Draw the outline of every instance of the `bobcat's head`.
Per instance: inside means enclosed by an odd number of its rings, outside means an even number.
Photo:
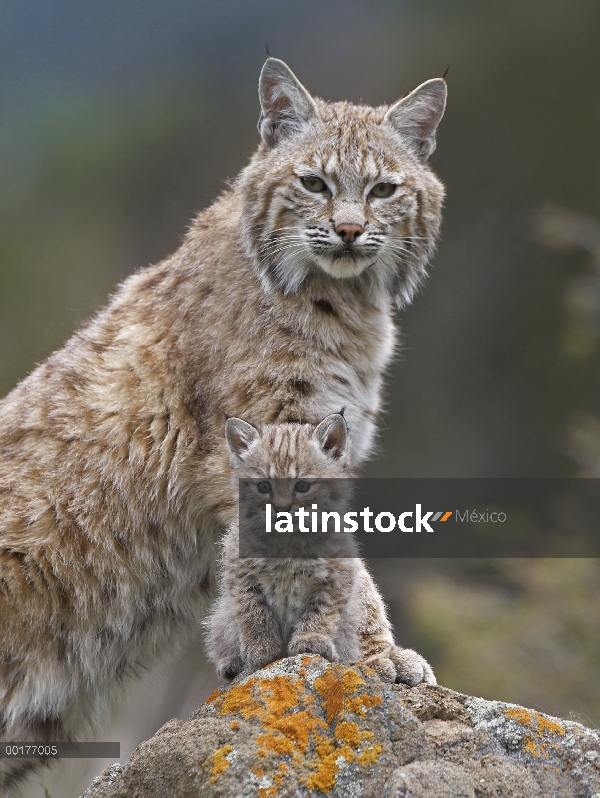
[[[409,302],[423,278],[439,232],[444,189],[425,162],[435,148],[435,132],[444,111],[447,86],[442,78],[429,80],[393,105],[374,108],[343,103],[328,103],[312,97],[282,61],[268,57],[261,74],[259,88],[262,111],[259,122],[262,144],[238,180],[245,199],[245,234],[262,279],[292,294],[311,277],[325,274],[339,280],[359,280],[388,291],[399,305]]]

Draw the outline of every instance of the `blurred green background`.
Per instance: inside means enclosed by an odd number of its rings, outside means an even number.
[[[400,318],[404,347],[388,379],[387,406],[378,455],[367,470],[371,476],[600,476],[600,4],[593,0],[506,0],[502,4],[469,0],[194,0],[106,0],[102,4],[59,0],[9,0],[0,4],[0,391],[5,393],[99,307],[123,277],[173,251],[194,214],[211,201],[244,164],[257,143],[257,81],[266,48],[287,62],[311,91],[329,100],[390,102],[426,79],[442,74],[449,64],[449,103],[432,163],[448,188],[442,239],[426,289]],[[441,683],[465,692],[521,703],[593,725],[600,725],[600,568],[591,560],[372,562],[393,613],[399,639],[431,658]],[[161,676],[162,704],[129,732],[131,745],[173,715],[189,713],[213,683],[193,644],[185,664]],[[182,671],[197,692],[182,694]],[[147,711],[157,692],[138,699]]]

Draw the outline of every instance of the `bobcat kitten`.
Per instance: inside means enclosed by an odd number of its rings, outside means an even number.
[[[285,421],[314,422],[343,405],[349,406],[353,455],[359,465],[371,451],[383,376],[394,349],[393,308],[409,302],[423,278],[438,235],[444,188],[426,164],[445,105],[445,81],[432,79],[390,107],[373,108],[313,99],[283,62],[269,58],[260,77],[261,145],[229,190],[195,220],[177,253],[127,279],[106,307],[0,402],[0,740],[83,739],[104,719],[124,677],[172,652],[202,615],[214,578],[216,541],[233,516],[227,453],[222,434],[222,412],[263,424]],[[31,763],[1,760],[9,786]]]
[[[245,669],[256,670],[281,657],[304,653],[318,654],[331,661],[366,661],[385,681],[435,684],[436,680],[428,663],[413,650],[396,647],[381,597],[361,558],[342,555],[348,551],[346,535],[328,535],[318,547],[328,547],[330,558],[273,557],[282,538],[272,532],[262,557],[239,557],[239,521],[235,521],[224,536],[220,592],[208,622],[207,649],[220,677],[232,678]],[[239,478],[257,479],[255,497],[244,511],[245,535],[259,534],[264,524],[265,500],[290,512],[317,500],[318,507],[333,507],[327,500],[329,478],[351,477],[346,422],[341,414],[331,414],[318,425],[279,424],[257,428],[238,418],[229,418],[226,423],[226,437],[236,490]],[[305,545],[314,552],[314,542],[300,535],[300,546]]]

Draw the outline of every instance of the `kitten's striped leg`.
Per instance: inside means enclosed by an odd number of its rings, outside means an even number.
[[[429,664],[421,655],[410,649],[401,648],[395,644],[383,601],[368,571],[364,568],[359,576],[360,582],[359,592],[363,615],[362,622],[358,630],[362,652],[362,660],[376,671],[382,680],[389,683],[403,683],[413,686],[422,683],[435,685],[437,681]]]

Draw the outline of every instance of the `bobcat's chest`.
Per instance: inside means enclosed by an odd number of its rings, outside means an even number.
[[[321,339],[321,348],[316,346],[307,359],[311,363],[310,374],[310,392],[305,389],[305,396],[298,397],[298,404],[303,406],[305,420],[316,421],[330,413],[339,412],[344,407],[352,444],[354,460],[357,465],[369,454],[372,445],[377,417],[381,409],[382,383],[384,373],[394,353],[396,334],[392,320],[387,314],[380,313],[365,317],[365,324],[358,322],[328,348]]]

